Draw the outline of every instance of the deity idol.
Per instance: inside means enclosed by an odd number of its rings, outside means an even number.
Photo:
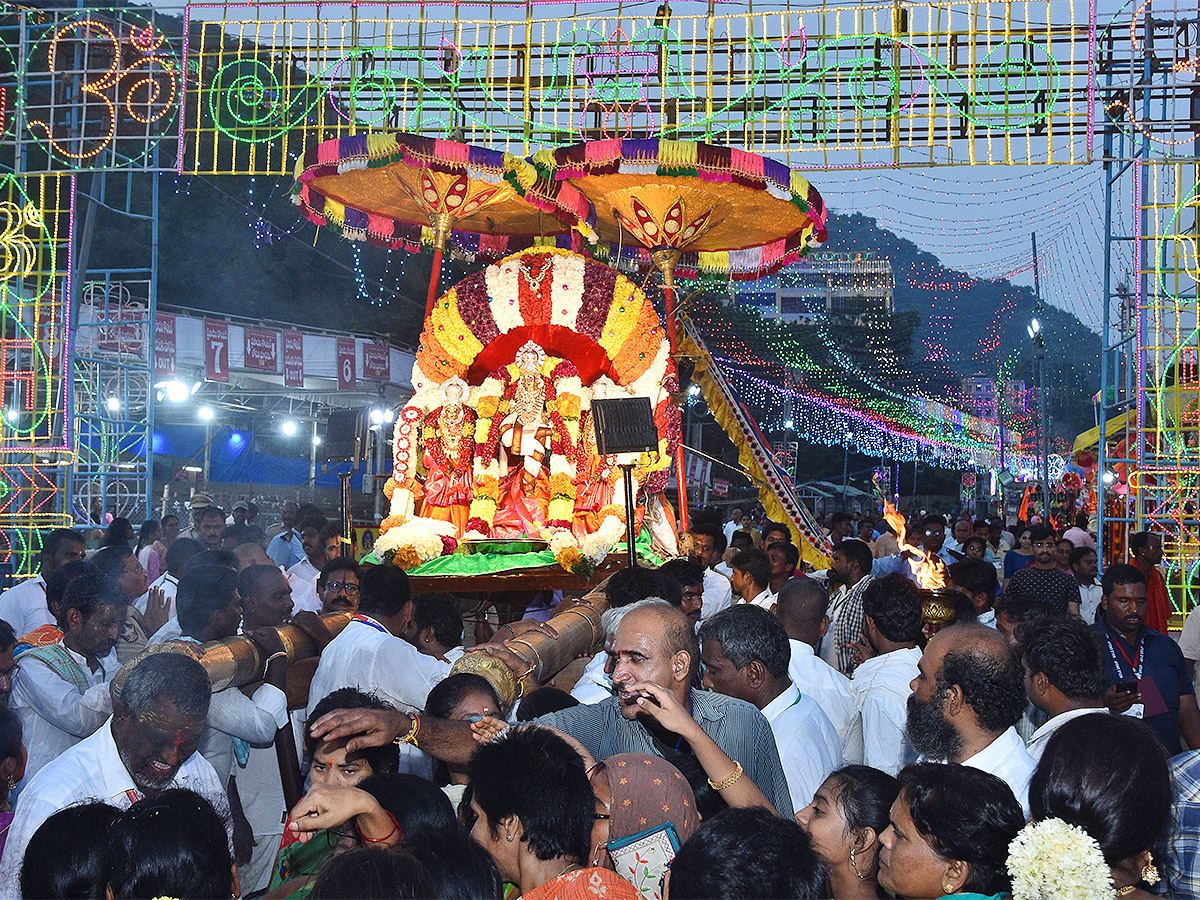
[[[548,462],[553,431],[547,420],[546,407],[546,385],[541,371],[546,359],[545,350],[531,341],[521,347],[515,359],[520,372],[512,404],[513,410],[503,419],[499,436],[500,468],[501,473],[500,500],[493,523],[493,532],[497,537],[540,536],[546,521],[546,511],[550,499]]]
[[[440,386],[442,404],[425,415],[422,429],[423,463],[427,470],[420,516],[452,523],[460,536],[465,529],[472,493],[472,463],[474,452],[474,427],[476,413],[466,405],[470,388],[461,378],[451,377]]]
[[[578,492],[575,504],[573,530],[577,537],[581,538],[596,531],[610,512],[601,512],[615,501],[616,487],[622,477],[621,471],[615,464],[615,457],[600,457],[597,452],[594,423],[590,409],[583,411],[580,422],[578,465]],[[607,376],[600,376],[591,386],[592,399],[605,399],[624,394]]]

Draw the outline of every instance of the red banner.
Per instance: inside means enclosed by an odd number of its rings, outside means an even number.
[[[390,381],[390,350],[386,345],[372,344],[366,344],[364,348],[363,371],[364,377],[386,381]]]
[[[282,335],[283,351],[283,370],[285,386],[302,388],[304,384],[304,361],[303,336],[301,332],[295,331],[284,331]]]
[[[176,315],[167,313],[157,313],[155,329],[155,348],[154,371],[155,377],[176,376],[177,369]]]
[[[204,333],[206,372],[206,379],[210,381],[229,382],[229,346],[228,323],[224,321],[204,318]]]
[[[269,372],[278,372],[278,332],[262,329],[246,327],[244,331],[244,368]]]
[[[355,338],[338,337],[337,344],[338,390],[353,390],[356,386],[356,365]]]

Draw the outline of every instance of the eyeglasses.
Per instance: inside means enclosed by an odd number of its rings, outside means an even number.
[[[347,583],[331,581],[326,584],[325,590],[334,592],[343,591],[348,596],[357,596],[360,591],[360,585],[353,583]]]

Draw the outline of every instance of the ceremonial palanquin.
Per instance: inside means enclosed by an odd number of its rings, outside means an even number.
[[[679,433],[679,408],[673,401],[677,383],[665,330],[646,294],[616,270],[567,250],[535,247],[507,257],[465,279],[437,300],[425,324],[412,376],[415,396],[399,413],[394,433],[394,471],[386,490],[392,504],[375,550],[408,567],[452,550],[458,540],[525,537],[546,540],[564,567],[599,562],[624,534],[625,509],[616,488],[622,476],[615,457],[598,457],[590,408],[592,397],[649,396],[659,435],[659,450],[641,455],[634,472],[639,498],[637,515],[661,537],[672,516],[662,494]]]

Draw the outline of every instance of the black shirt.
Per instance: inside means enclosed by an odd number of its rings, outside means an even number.
[[[1004,592],[1006,599],[1024,598],[1042,600],[1048,604],[1050,612],[1054,614],[1066,614],[1068,610],[1068,603],[1079,603],[1080,595],[1078,584],[1073,575],[1055,567],[1050,569],[1038,569],[1034,565],[1019,570],[1013,574]]]

